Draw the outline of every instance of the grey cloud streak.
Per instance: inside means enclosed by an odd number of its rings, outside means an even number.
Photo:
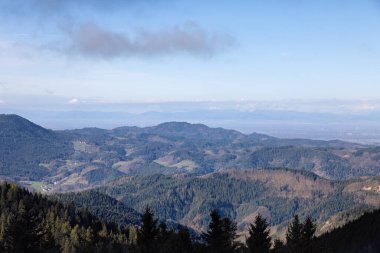
[[[227,34],[215,33],[208,33],[199,26],[195,24],[186,24],[181,26],[177,26],[157,31],[151,31],[140,29],[135,32],[134,36],[124,33],[115,32],[100,26],[94,23],[87,23],[74,28],[72,27],[64,29],[70,43],[61,50],[71,54],[87,57],[110,59],[120,57],[150,57],[184,53],[201,57],[209,57],[226,49],[232,46],[234,42],[233,38]]]

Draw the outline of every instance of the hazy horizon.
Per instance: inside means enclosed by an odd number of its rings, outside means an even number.
[[[292,138],[340,139],[372,143],[380,142],[380,71],[380,32],[380,5],[378,0],[350,1],[331,0],[315,1],[243,1],[239,2],[221,1],[214,2],[173,0],[111,1],[2,0],[0,6],[0,113],[18,113],[48,128],[59,129],[89,127],[111,128],[126,125],[147,126],[169,121],[185,121],[235,129],[246,133],[257,132]]]
[[[368,115],[355,114],[307,113],[292,111],[248,111],[226,110],[206,110],[175,112],[165,112],[149,111],[142,113],[137,113],[102,111],[25,111],[5,110],[3,113],[20,115],[43,127],[55,130],[62,130],[79,129],[89,127],[94,127],[106,129],[113,129],[119,127],[127,126],[148,127],[167,122],[186,122],[196,124],[204,124],[210,127],[219,127],[239,131],[245,134],[258,133],[265,134],[281,138],[295,138],[325,140],[340,140],[366,144],[380,144],[380,128],[377,122],[380,120],[380,113],[376,113]]]
[[[4,105],[17,102],[27,107],[31,102],[10,101],[9,97],[33,96],[48,107],[50,99],[62,98],[70,105],[91,101],[106,103],[126,103],[206,101],[307,100],[380,100],[380,75],[378,69],[380,62],[380,33],[380,6],[378,0],[350,1],[261,1],[239,2],[221,1],[215,2],[171,0],[151,1],[100,1],[2,0],[0,4],[0,99]]]
[[[380,252],[380,83],[380,0],[216,0],[0,0],[0,183],[0,252],[170,252],[193,253],[300,252]]]

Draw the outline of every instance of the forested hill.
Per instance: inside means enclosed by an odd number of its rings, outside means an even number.
[[[135,210],[127,206],[123,203],[105,194],[95,191],[84,191],[82,192],[77,192],[73,193],[61,194],[54,195],[54,198],[58,199],[60,202],[68,204],[73,203],[77,208],[81,208],[88,209],[91,213],[105,221],[115,223],[119,225],[125,226],[132,225],[138,225],[140,222],[141,214]]]
[[[56,194],[51,197],[65,204],[73,204],[80,209],[86,209],[95,216],[106,222],[118,224],[118,225],[123,227],[134,226],[141,226],[141,215],[147,205],[141,209],[141,213],[130,207],[123,202],[104,194],[94,190],[86,190],[86,191],[66,193],[64,194]],[[185,227],[169,217],[159,216],[159,222],[165,223],[168,229],[171,229],[175,231],[179,231]],[[195,236],[199,234],[189,227],[189,233]]]
[[[380,210],[378,210],[373,212],[364,214],[363,216],[358,219],[347,224],[346,225],[331,232],[327,233],[316,239],[315,244],[316,249],[317,248],[321,250],[319,252],[349,253],[376,253],[380,252]]]
[[[151,215],[147,216],[145,211],[143,216],[139,218],[140,227],[132,226],[123,226],[119,224],[104,222],[86,210],[72,204],[63,204],[51,198],[36,193],[32,193],[14,184],[9,184],[4,181],[0,186],[0,252],[9,253],[123,253],[164,253],[171,252],[194,253],[204,253],[208,251],[194,251],[198,241],[193,241],[189,231],[184,227],[180,227],[176,232],[167,228],[164,223],[160,223]],[[146,251],[149,246],[150,250]]]
[[[339,141],[323,141],[300,139],[282,139],[255,133],[247,135],[236,131],[219,128],[211,128],[201,124],[192,124],[181,122],[164,123],[157,126],[141,128],[135,127],[122,127],[111,130],[94,128],[60,131],[48,130],[16,115],[0,115],[0,176],[27,185],[41,186],[46,191],[66,191],[90,188],[103,185],[107,182],[126,175],[132,176],[136,175],[169,174],[173,175],[186,174],[194,174],[203,175],[208,173],[231,168],[244,169],[252,169],[272,167],[285,167],[290,169],[310,171],[324,178],[340,180],[380,174],[380,149],[376,147],[366,146]]]
[[[148,204],[160,219],[171,219],[201,232],[205,229],[209,221],[209,209],[218,209],[221,213],[234,219],[237,223],[239,232],[245,231],[250,223],[259,213],[267,218],[277,236],[283,236],[285,228],[295,214],[312,217],[319,225],[317,232],[323,232],[342,224],[368,210],[380,207],[380,201],[379,194],[376,190],[380,182],[378,178],[349,182],[334,182],[319,177],[309,172],[281,169],[265,169],[261,170],[231,170],[221,173],[209,174],[205,176],[187,175],[158,175],[127,177],[121,178],[95,190],[117,199],[126,205],[142,213]]]
[[[0,115],[0,174],[17,178],[37,179],[48,176],[49,172],[42,164],[47,163],[56,159],[65,159],[73,153],[72,142],[63,135],[50,130],[45,129],[17,115]]]
[[[211,212],[211,218],[206,230],[199,239],[193,239],[185,228],[175,232],[167,229],[164,223],[160,225],[149,208],[145,208],[139,227],[120,227],[116,225],[103,222],[83,209],[78,209],[72,205],[65,205],[35,193],[31,193],[15,185],[3,182],[0,187],[0,252],[11,253],[62,253],[111,253],[124,252],[139,253],[143,252],[154,253],[180,252],[185,253],[248,253],[258,252],[287,253],[344,253],[358,252],[365,253],[374,253],[380,251],[380,210],[365,214],[358,219],[319,237],[315,237],[315,226],[310,218],[306,218],[303,222],[296,215],[288,227],[285,241],[275,240],[270,237],[270,233],[266,219],[259,216],[250,224],[248,236],[242,241],[237,241],[236,223],[227,216],[223,218],[217,210]],[[258,249],[266,251],[256,251]]]
[[[65,206],[56,201],[50,200],[40,194],[32,193],[13,184],[8,184],[4,181],[0,187],[0,252],[13,253],[68,252],[125,252],[127,248],[127,231],[119,228],[117,224],[107,224],[101,221],[87,211],[77,209],[72,205]]]

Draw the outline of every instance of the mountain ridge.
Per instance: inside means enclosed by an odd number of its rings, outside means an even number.
[[[3,169],[2,176],[21,177],[27,181],[43,181],[50,184],[55,183],[64,184],[68,183],[81,185],[85,188],[89,186],[102,184],[101,175],[105,175],[106,169],[112,175],[109,179],[125,175],[146,175],[158,173],[168,174],[189,173],[202,174],[229,168],[251,169],[270,167],[287,167],[292,169],[307,170],[329,179],[345,179],[380,174],[380,150],[369,150],[370,146],[338,141],[326,141],[302,139],[282,139],[256,133],[246,135],[237,131],[220,128],[211,128],[202,124],[192,124],[184,122],[167,122],[151,127],[121,127],[109,130],[92,127],[88,128],[59,131],[47,130],[17,115],[1,115],[0,149],[4,154],[0,162]]]
[[[380,207],[380,199],[374,187],[372,192],[365,190],[371,185],[380,186],[380,179],[376,179],[376,182],[367,180],[343,181],[331,181],[320,177],[310,172],[277,168],[273,169],[245,170],[228,170],[199,176],[193,175],[159,175],[124,177],[115,180],[102,187],[93,189],[117,199],[140,212],[148,205],[162,219],[173,219],[202,233],[209,221],[208,212],[216,207],[223,215],[230,217],[236,221],[240,232],[245,231],[249,223],[253,222],[257,214],[261,214],[270,222],[275,236],[283,238],[287,225],[296,213],[303,217],[310,216],[319,224],[318,233],[326,232],[355,218],[364,212]],[[373,203],[373,198],[377,198],[379,201]]]
[[[0,165],[12,168],[0,171],[1,176],[48,194],[62,193],[92,189],[122,202],[126,206],[142,212],[146,205],[150,205],[161,220],[174,220],[201,232],[208,221],[208,214],[211,208],[218,208],[226,215],[237,220],[239,229],[243,229],[259,213],[266,214],[277,234],[282,236],[286,225],[296,212],[302,216],[310,215],[326,228],[331,228],[325,224],[334,220],[341,225],[346,220],[341,214],[346,213],[361,213],[361,211],[380,207],[380,200],[377,190],[380,183],[380,148],[337,141],[324,141],[301,139],[283,139],[257,134],[245,135],[237,131],[220,128],[210,128],[205,125],[180,122],[169,122],[148,128],[125,127],[108,130],[96,128],[89,128],[60,131],[46,130],[20,117],[12,115],[8,117],[2,115],[3,132],[8,130],[8,134],[0,135],[0,149],[13,148],[12,157],[1,156],[10,159]],[[94,210],[104,216],[115,215],[103,209]],[[115,203],[105,196],[105,203]],[[124,218],[115,216],[119,222]],[[79,198],[84,204],[88,200]],[[95,207],[90,201],[87,205]]]

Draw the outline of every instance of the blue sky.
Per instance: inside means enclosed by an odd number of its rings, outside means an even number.
[[[380,97],[380,2],[373,0],[319,0],[205,1],[145,0],[115,1],[87,0],[80,1],[38,0],[0,0],[0,106],[26,106],[35,103],[50,105],[53,99],[71,105],[86,103],[124,103],[204,101],[236,101],[346,100],[360,101],[364,109],[374,109],[367,101],[378,101]]]

